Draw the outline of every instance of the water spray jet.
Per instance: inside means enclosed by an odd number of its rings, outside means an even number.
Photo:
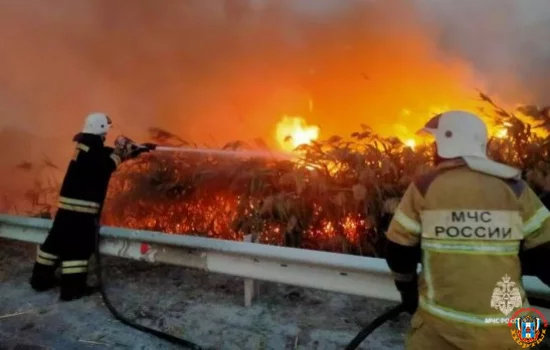
[[[160,146],[156,146],[152,151],[174,152],[189,153],[224,156],[231,157],[239,157],[262,158],[270,158],[280,160],[290,160],[295,158],[295,156],[286,153],[269,151],[267,150],[238,150],[216,149],[202,148],[180,147]]]
[[[139,144],[124,136],[120,135],[115,139],[115,146],[124,149],[130,149],[136,151],[143,150],[167,152],[172,152],[189,153],[209,155],[214,155],[230,157],[255,158],[269,158],[279,160],[289,160],[296,159],[296,156],[291,154],[266,150],[242,150],[220,149],[185,147],[161,146],[151,143]]]

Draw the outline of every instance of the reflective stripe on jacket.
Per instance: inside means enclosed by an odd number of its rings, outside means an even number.
[[[97,214],[105,199],[110,178],[112,174],[121,162],[120,158],[115,154],[112,148],[104,146],[100,136],[88,134],[80,134],[75,137],[76,144],[73,157],[69,165],[61,187],[58,208],[70,211],[82,213]]]
[[[461,159],[442,163],[432,172],[418,178],[410,185],[397,208],[387,233],[387,238],[395,243],[406,246],[422,245],[422,272],[419,280],[420,308],[441,320],[466,326],[485,327],[506,327],[505,323],[493,321],[507,319],[519,308],[528,306],[521,278],[521,266],[518,254],[521,248],[530,249],[550,241],[550,213],[527,184],[521,180],[505,180],[470,170]]]

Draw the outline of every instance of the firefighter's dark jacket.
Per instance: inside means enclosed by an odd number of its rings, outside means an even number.
[[[121,162],[121,159],[114,152],[113,148],[104,146],[102,138],[97,135],[79,133],[72,139],[75,143],[75,150],[62,184],[58,206],[61,209],[92,214],[97,214],[105,199],[110,178],[113,173]]]

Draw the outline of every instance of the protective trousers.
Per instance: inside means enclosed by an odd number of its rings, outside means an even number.
[[[95,242],[97,214],[81,213],[59,208],[52,227],[44,243],[39,247],[31,279],[31,286],[38,291],[43,291],[54,287],[57,283],[55,276],[55,270],[61,265],[61,284],[60,299],[65,300],[72,300],[91,293],[91,288],[87,286],[88,261],[95,248]]]
[[[487,349],[496,350],[515,350],[521,348],[513,339],[509,329],[506,325],[490,329],[483,327],[470,326],[462,324],[456,324],[444,321],[428,314],[422,310],[418,310],[411,320],[411,327],[408,332],[405,344],[405,350],[423,350],[427,349],[448,350],[483,350]]]

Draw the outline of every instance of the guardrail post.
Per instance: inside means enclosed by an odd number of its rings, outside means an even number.
[[[259,281],[253,279],[246,278],[244,281],[244,301],[245,307],[251,307],[252,301],[255,297],[259,297]],[[246,242],[255,243],[256,241],[253,234],[249,234],[244,236],[243,241]]]

